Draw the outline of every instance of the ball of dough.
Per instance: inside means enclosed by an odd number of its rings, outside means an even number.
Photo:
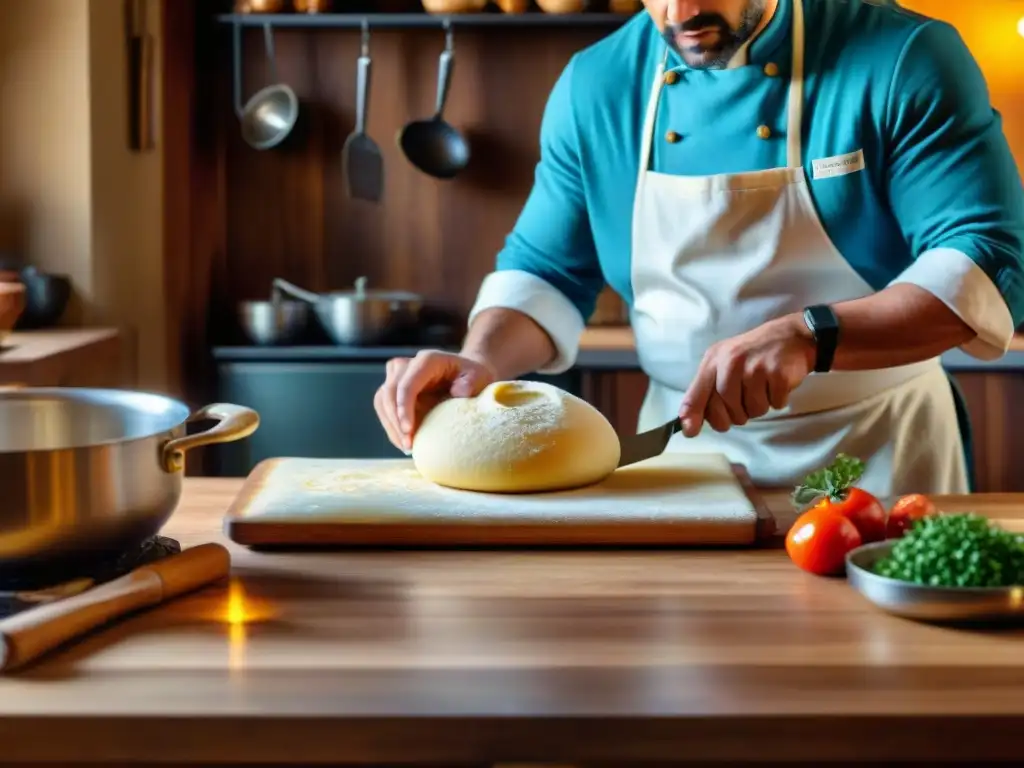
[[[606,418],[588,402],[547,383],[531,381],[507,381],[490,384],[477,397],[446,399],[428,413],[413,438],[412,457],[419,474],[437,484],[463,490],[505,493],[556,491],[586,486],[602,480],[616,469],[620,456],[619,438]]]

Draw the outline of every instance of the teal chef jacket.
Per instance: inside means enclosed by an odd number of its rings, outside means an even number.
[[[837,250],[875,291],[897,280],[919,284],[941,298],[978,333],[963,351],[985,360],[1004,355],[1015,327],[1024,320],[1024,189],[980,69],[954,27],[898,7],[859,0],[816,0],[804,3],[806,20],[803,162],[819,218]],[[528,313],[551,335],[559,354],[543,371],[562,372],[574,363],[580,335],[605,282],[629,304],[632,214],[646,104],[666,45],[649,15],[643,11],[617,31],[573,56],[552,89],[543,117],[534,187],[480,292],[470,318],[488,307],[505,306]],[[670,53],[655,126],[651,169],[660,173],[703,176],[769,169],[786,165],[786,111],[791,52],[792,0],[781,0],[771,22],[727,69],[691,70],[675,52]],[[851,156],[862,157],[854,171],[835,175],[821,169]]]

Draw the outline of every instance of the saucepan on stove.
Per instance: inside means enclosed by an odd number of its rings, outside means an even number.
[[[424,303],[422,297],[413,293],[398,291],[367,290],[365,276],[355,280],[355,288],[351,291],[335,291],[325,294],[319,294],[296,286],[282,279],[274,280],[274,290],[312,305],[318,321],[330,338],[338,345],[365,346],[384,342],[390,337],[415,327]]]
[[[0,391],[0,576],[33,579],[32,574],[51,575],[129,550],[157,533],[170,517],[180,500],[186,452],[200,446],[242,440],[258,429],[259,415],[249,408],[223,403],[208,405],[193,413],[185,403],[160,395],[120,390],[82,388],[14,388]],[[217,422],[207,430],[186,434],[187,424],[201,420]]]
[[[305,335],[308,327],[310,308],[308,303],[296,300],[287,300],[279,296],[275,296],[268,300],[253,300],[240,302],[238,309],[238,322],[245,336],[253,343],[260,346],[285,345],[301,341]]]

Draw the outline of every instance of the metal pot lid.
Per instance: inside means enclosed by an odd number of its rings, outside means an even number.
[[[403,291],[371,290],[366,289],[368,278],[361,276],[355,280],[353,291],[334,291],[329,294],[329,298],[338,298],[355,299],[361,301],[367,300],[382,301],[397,301],[418,302],[422,301],[423,297],[415,293]]]

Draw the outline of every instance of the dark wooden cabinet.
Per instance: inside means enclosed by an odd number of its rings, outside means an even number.
[[[607,370],[605,371],[588,371],[584,376],[581,396],[601,411],[619,434],[631,434],[636,431],[639,413],[648,385],[648,377],[640,370]]]
[[[252,408],[260,414],[260,428],[246,440],[218,447],[211,465],[215,475],[244,476],[262,459],[284,456],[356,458],[392,458],[403,456],[388,440],[377,419],[373,406],[373,396],[384,377],[384,363],[321,363],[248,362],[221,365],[218,371],[218,399]]]
[[[1024,453],[1024,370],[958,372],[954,374],[964,394],[972,428],[977,492],[1024,492],[1024,462],[1021,458]]]

